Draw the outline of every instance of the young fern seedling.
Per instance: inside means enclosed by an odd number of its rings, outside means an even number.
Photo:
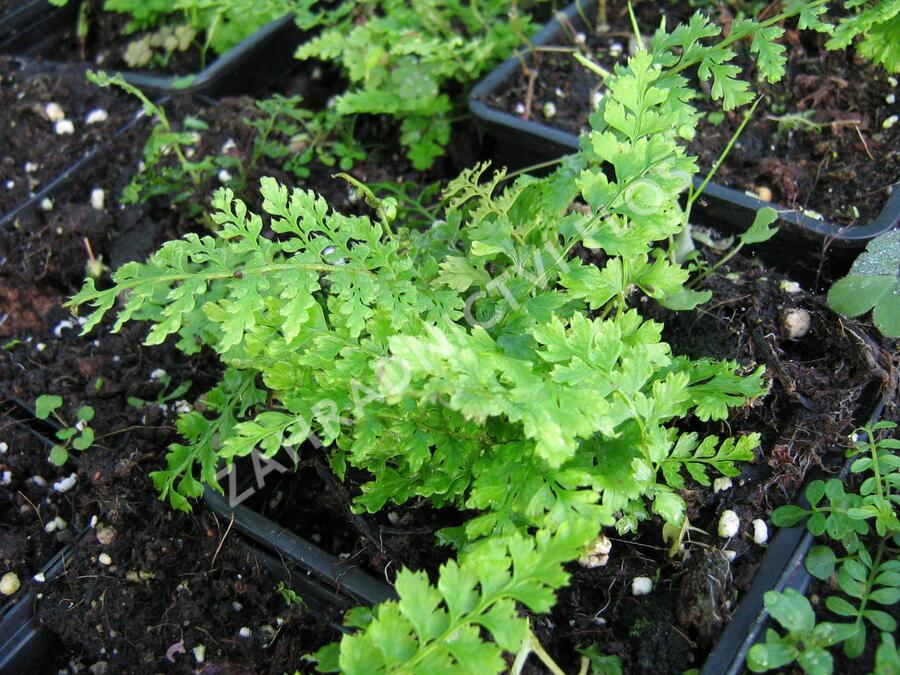
[[[197,131],[206,130],[206,124],[195,118],[185,119],[185,131],[175,131],[164,108],[151,101],[141,90],[124,80],[121,75],[111,76],[102,71],[88,71],[87,76],[92,83],[102,87],[114,86],[137,98],[141,103],[145,114],[155,121],[143,151],[144,170],[135,174],[128,186],[124,189],[121,201],[125,204],[145,202],[156,196],[167,196],[175,204],[184,204],[189,218],[203,213],[205,207],[195,197],[204,190],[218,170],[222,168],[213,157],[208,156],[196,161],[189,159],[187,150],[197,142]],[[170,152],[177,160],[173,166],[164,159]]]
[[[62,427],[56,431],[56,437],[59,442],[52,445],[48,461],[57,466],[63,466],[69,458],[69,451],[73,449],[81,451],[90,447],[94,441],[94,432],[89,425],[95,414],[94,409],[90,406],[82,406],[76,412],[76,424],[70,425],[57,411],[63,406],[63,398],[57,395],[49,395],[45,394],[38,397],[35,402],[35,418],[42,420],[47,420],[51,417]]]
[[[141,408],[147,405],[154,404],[158,406],[163,406],[170,401],[175,400],[182,396],[189,390],[192,385],[192,380],[186,380],[176,385],[172,386],[172,378],[168,373],[164,373],[158,378],[161,385],[160,391],[155,400],[147,400],[133,396],[127,397],[127,403],[132,406],[137,408]]]
[[[310,173],[308,166],[314,158],[327,167],[338,165],[344,171],[351,169],[355,162],[365,159],[366,154],[353,138],[353,119],[343,117],[330,108],[320,111],[314,111],[302,108],[300,96],[286,97],[277,94],[255,103],[264,116],[260,118],[245,118],[244,122],[256,130],[250,162],[251,167],[256,165],[263,156],[281,162],[283,169],[302,179],[308,177]]]
[[[517,3],[504,0],[471,3],[454,0],[380,0],[367,3],[343,2],[335,8],[309,10],[298,15],[298,21],[304,29],[322,26],[321,33],[297,49],[297,58],[331,60],[341,65],[351,84],[347,91],[336,98],[335,107],[340,115],[377,114],[391,116],[399,121],[401,143],[408,148],[408,157],[416,169],[427,169],[443,152],[450,138],[451,117],[457,108],[449,93],[455,83],[467,84],[512,52],[523,36],[530,36],[535,31],[530,19]]]

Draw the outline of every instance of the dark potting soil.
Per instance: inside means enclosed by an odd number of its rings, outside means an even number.
[[[94,147],[110,141],[138,109],[138,105],[123,93],[88,85],[84,69],[76,65],[40,63],[35,61],[0,56],[0,148],[0,215],[18,205]],[[47,106],[51,103],[57,104],[74,127],[73,133],[57,134],[55,122],[48,117]],[[93,110],[104,110],[108,116],[107,120],[88,124],[86,118]]]
[[[763,399],[733,413],[727,423],[704,424],[689,419],[686,429],[726,436],[761,432],[762,441],[754,462],[743,465],[731,488],[716,493],[689,480],[686,495],[690,525],[698,528],[685,539],[685,553],[669,559],[658,518],[642,525],[636,534],[620,536],[610,533],[614,549],[608,566],[591,570],[571,565],[572,580],[550,615],[530,617],[537,636],[567,673],[578,671],[579,649],[597,643],[600,652],[620,656],[626,672],[677,673],[700,665],[745,591],[749,589],[766,547],[754,544],[752,520],[761,518],[775,535],[769,516],[773,508],[794,500],[806,479],[814,472],[834,473],[840,467],[849,432],[869,415],[878,395],[894,399],[897,384],[889,352],[870,339],[861,325],[837,317],[816,298],[796,289],[788,279],[748,258],[736,258],[728,268],[707,283],[715,298],[697,312],[674,314],[650,305],[650,316],[666,322],[665,336],[675,353],[735,360],[749,368],[764,363],[772,387]],[[378,514],[352,514],[350,506],[367,474],[352,470],[342,485],[329,475],[322,451],[304,448],[296,476],[289,471],[268,473],[264,487],[247,502],[251,507],[377,577],[392,582],[401,566],[426,570],[436,579],[437,567],[453,554],[449,548],[435,546],[434,531],[463,523],[468,515],[451,509],[435,509],[420,501],[388,507]],[[811,331],[798,341],[787,338],[782,324],[784,313],[797,308],[811,313]],[[740,534],[727,541],[716,536],[718,519],[725,509],[736,510],[741,520]],[[631,581],[636,575],[657,579],[652,595],[637,598],[631,594]],[[736,557],[729,566],[725,551],[733,551]]]
[[[228,522],[217,522],[199,510],[191,514],[176,512],[156,498],[147,473],[162,466],[165,446],[176,439],[171,403],[168,412],[153,404],[139,409],[126,404],[126,395],[154,400],[162,388],[149,374],[163,366],[179,379],[193,378],[193,395],[205,389],[216,369],[207,362],[186,363],[170,346],[150,350],[139,345],[144,332],[138,327],[119,336],[103,335],[93,342],[76,338],[70,329],[59,339],[46,335],[47,347],[39,352],[33,342],[6,350],[0,359],[0,378],[7,393],[30,400],[39,392],[59,392],[66,399],[64,417],[70,419],[78,403],[94,405],[97,444],[60,469],[47,462],[48,448],[25,431],[28,418],[4,403],[0,433],[10,448],[0,461],[13,478],[0,497],[2,568],[17,573],[24,587],[43,563],[66,543],[74,546],[63,577],[46,583],[30,583],[38,597],[34,609],[37,620],[59,639],[56,666],[70,672],[106,666],[105,672],[193,672],[197,667],[222,672],[281,672],[292,670],[304,652],[337,636],[321,617],[312,617],[301,607],[288,607],[275,589],[278,583],[242,548],[236,535],[227,536]],[[72,473],[78,477],[74,488],[59,493],[53,483]],[[44,528],[58,516],[66,522],[66,528],[49,533]],[[82,539],[73,536],[94,518],[98,520]],[[191,650],[205,648],[202,665]]]
[[[748,407],[734,412],[725,424],[697,425],[695,420],[687,427],[702,433],[737,436],[757,431],[763,436],[754,463],[744,464],[730,489],[717,493],[691,482],[685,494],[690,524],[701,529],[686,536],[685,555],[669,559],[658,522],[641,527],[636,537],[613,537],[613,552],[608,566],[595,570],[576,569],[571,584],[560,593],[560,602],[549,617],[534,617],[537,634],[571,670],[578,666],[575,649],[596,643],[601,653],[620,656],[626,672],[677,673],[700,665],[745,591],[749,589],[766,548],[753,543],[753,519],[763,519],[774,537],[770,514],[775,507],[793,501],[812,472],[836,473],[842,463],[848,433],[867,418],[878,395],[895,401],[897,382],[890,350],[873,342],[859,325],[837,317],[816,297],[782,288],[783,276],[747,258],[738,258],[706,284],[714,293],[712,300],[695,312],[673,313],[655,307],[649,314],[665,323],[664,337],[677,354],[738,360],[739,364],[764,364],[772,386],[766,397]],[[785,311],[798,309],[811,313],[811,332],[796,341],[787,338],[782,322]],[[716,536],[718,519],[725,509],[735,510],[741,520],[740,534],[728,541]],[[631,581],[636,575],[656,579],[652,594],[636,598],[631,592]],[[736,557],[730,567],[722,564],[722,550],[734,550]]]
[[[896,80],[891,81],[884,70],[859,58],[853,50],[826,52],[823,37],[789,28],[783,40],[787,47],[786,76],[777,85],[758,80],[746,44],[738,48],[743,75],[764,98],[714,180],[721,184],[758,195],[790,209],[815,210],[809,214],[843,226],[862,225],[878,215],[900,173],[900,123],[885,129],[884,122],[900,113]],[[576,63],[569,53],[539,52],[533,56],[537,72],[529,111],[517,113],[517,106],[527,105],[528,78],[524,72],[514,77],[487,102],[510,113],[577,134],[587,130],[593,92],[604,92],[600,79]],[[695,104],[706,114],[687,150],[698,157],[703,172],[713,165],[743,120],[744,108],[720,115],[721,105],[709,99],[710,83],[699,83],[703,95]],[[631,32],[626,8],[619,3],[609,3],[610,35],[586,33],[586,45],[593,58],[609,69],[628,56]],[[636,6],[641,29],[651,35],[664,14],[670,27],[690,16],[690,7]],[[720,6],[714,18],[727,31],[733,17],[729,9]],[[550,120],[544,116],[543,107],[552,102],[557,112]],[[572,47],[569,36],[562,37],[562,46]]]
[[[73,671],[92,666],[112,672],[205,672],[292,671],[304,653],[338,636],[322,617],[312,617],[301,607],[288,607],[275,589],[277,582],[250,557],[227,526],[197,511],[189,515],[177,512],[158,500],[148,474],[164,465],[165,448],[176,440],[174,400],[165,405],[129,406],[128,396],[154,401],[163,393],[163,384],[152,376],[160,368],[171,374],[174,385],[192,379],[194,387],[183,396],[191,400],[211,387],[218,371],[215,359],[183,357],[170,343],[153,349],[142,346],[146,326],[126,326],[120,334],[109,335],[109,321],[88,338],[77,337],[78,324],[61,305],[81,284],[86,256],[82,238],[89,237],[95,254],[108,260],[116,256],[121,213],[111,195],[103,212],[86,205],[86,197],[98,176],[113,180],[138,162],[133,148],[113,155],[122,165],[102,164],[60,199],[56,216],[39,211],[25,215],[17,228],[0,236],[0,381],[5,395],[0,410],[0,438],[8,448],[0,456],[0,472],[6,484],[0,495],[0,567],[18,575],[25,589],[33,575],[66,543],[75,546],[64,576],[55,582],[30,584],[41,596],[35,604],[36,619],[61,640],[55,666]],[[93,406],[96,444],[86,452],[73,451],[67,466],[57,468],[48,461],[49,447],[28,429],[49,433],[46,425],[36,423],[13,399],[31,403],[44,392],[64,397],[63,418],[71,422],[78,406]],[[151,204],[133,219],[155,234],[144,242],[148,248],[180,232],[181,222]],[[78,541],[74,535],[97,517],[96,526]],[[56,484],[74,474],[76,484],[65,491]],[[204,663],[198,663],[192,649],[205,647]],[[169,220],[154,224],[152,217],[161,213]],[[101,553],[110,556],[110,565],[100,563]]]

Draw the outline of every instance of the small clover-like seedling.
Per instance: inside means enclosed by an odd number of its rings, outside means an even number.
[[[767,609],[790,633],[783,638],[770,630],[765,644],[754,647],[748,655],[748,667],[757,672],[785,665],[796,659],[805,671],[811,673],[831,673],[833,659],[822,649],[842,641],[844,653],[851,658],[858,658],[865,650],[869,624],[882,633],[882,658],[888,660],[897,654],[893,642],[884,640],[897,630],[897,621],[888,610],[900,600],[900,563],[892,555],[892,547],[900,533],[900,526],[895,509],[896,497],[894,491],[900,474],[899,441],[889,437],[877,439],[875,434],[896,428],[893,422],[879,422],[857,430],[859,439],[846,454],[854,460],[849,471],[862,479],[857,492],[848,491],[838,479],[811,482],[805,493],[811,507],[786,506],[776,509],[772,516],[773,523],[780,527],[792,526],[806,519],[806,528],[817,537],[827,536],[848,555],[840,558],[832,546],[818,545],[811,548],[805,560],[806,569],[817,578],[833,582],[839,592],[826,597],[825,604],[830,612],[846,620],[842,623],[824,623],[810,628],[804,603],[809,604],[804,598],[775,594],[766,597]],[[794,614],[788,617],[786,605]]]
[[[282,597],[290,609],[296,606],[302,606],[305,604],[301,596],[283,582],[282,580],[276,588],[277,591]]]
[[[765,606],[770,615],[788,632],[782,637],[775,629],[766,630],[766,642],[752,646],[747,657],[747,666],[753,672],[763,672],[785,666],[796,660],[805,673],[812,675],[829,675],[833,670],[833,657],[826,648],[847,638],[852,626],[827,622],[816,624],[814,612],[808,600],[795,589],[788,588],[785,592],[768,591],[764,596]]]
[[[45,394],[38,397],[35,402],[35,418],[45,421],[51,417],[62,427],[56,432],[57,443],[53,444],[49,457],[49,461],[56,466],[63,466],[68,459],[70,448],[81,451],[90,447],[94,440],[94,432],[88,424],[94,418],[95,412],[91,406],[82,406],[76,411],[76,424],[70,425],[57,411],[63,406],[63,398],[57,395],[49,395]]]
[[[127,397],[127,403],[136,408],[141,408],[147,405],[154,404],[161,407],[170,401],[180,398],[189,390],[192,385],[192,380],[186,380],[177,385],[172,386],[172,379],[170,375],[164,374],[159,379],[162,387],[157,397],[153,400],[149,400],[134,396]]]
[[[895,229],[873,239],[853,264],[847,276],[834,283],[827,296],[829,305],[836,311],[850,317],[856,317],[873,309],[872,317],[875,325],[882,334],[889,337],[900,337],[900,230]]]

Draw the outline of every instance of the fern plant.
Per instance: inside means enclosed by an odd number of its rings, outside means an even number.
[[[153,483],[176,508],[187,509],[207,484],[215,488],[218,464],[260,450],[269,457],[307,441],[328,448],[331,467],[342,478],[349,465],[369,472],[354,508],[370,511],[420,498],[476,514],[438,534],[459,550],[460,560],[445,567],[435,589],[422,575],[402,574],[399,603],[381,606],[370,619],[350,618],[363,631],[319,655],[321,665],[351,670],[379,663],[389,672],[426,664],[463,668],[478,653],[491,668],[502,667],[500,652],[542,653],[514,612],[514,600],[543,612],[564,579],[557,565],[576,556],[607,525],[629,532],[653,513],[672,529],[686,525],[683,489],[688,478],[708,484],[711,472],[735,475],[738,462],[752,460],[758,435],[723,439],[681,431],[680,419],[724,420],[730,410],[765,392],[761,368],[748,370],[735,363],[675,356],[661,338],[662,325],[641,317],[639,299],[646,296],[675,308],[695,307],[710,295],[685,288],[689,272],[670,260],[664,247],[687,223],[679,198],[697,167],[680,143],[697,122],[679,63],[710,63],[722,91],[742,92],[725,46],[698,42],[713,31],[701,18],[669,35],[657,33],[658,53],[639,52],[607,79],[610,92],[594,119],[583,150],[542,180],[523,175],[509,185],[503,170],[488,178],[486,164],[465,171],[446,188],[444,218],[420,230],[397,221],[397,201],[370,197],[376,217],[349,217],[332,211],[321,197],[262,178],[263,214],[254,214],[227,188],[214,197],[214,234],[168,242],[145,264],[128,263],[114,273],[111,287],[99,287],[89,278],[71,306],[92,306],[84,331],[90,331],[121,298],[113,331],[129,320],[151,321],[148,345],[177,334],[178,347],[191,354],[206,346],[218,353],[226,371],[203,408],[180,417],[178,427],[186,441],[173,447]],[[584,264],[575,249],[591,250],[597,263]],[[489,632],[497,645],[484,645],[478,626]],[[277,236],[262,236],[266,224]]]
[[[210,186],[217,178],[240,192],[246,188],[248,175],[265,159],[302,180],[310,175],[309,166],[314,160],[327,167],[337,165],[346,170],[366,155],[353,138],[352,125],[331,110],[315,111],[303,108],[301,96],[286,97],[279,94],[256,101],[254,114],[242,120],[252,131],[252,147],[246,161],[226,153],[211,153],[198,156],[195,146],[209,126],[198,116],[185,116],[177,129],[162,105],[150,101],[145,94],[118,75],[111,76],[103,72],[88,71],[88,80],[102,87],[117,86],[140,101],[145,115],[152,117],[153,125],[143,149],[143,166],[123,190],[121,201],[125,205],[146,202],[154,198],[165,197],[173,204],[180,204],[188,218],[197,218],[209,225],[206,202]]]
[[[534,537],[513,536],[507,541],[493,540],[465,555],[459,562],[451,560],[442,567],[437,585],[432,585],[424,572],[401,571],[394,584],[400,600],[384,602],[374,610],[363,608],[351,611],[346,618],[347,625],[360,630],[339,644],[329,645],[310,657],[322,672],[360,673],[395,672],[399,667],[408,672],[461,672],[500,673],[507,669],[504,653],[518,654],[522,660],[534,649],[552,672],[561,672],[533,638],[527,619],[518,614],[517,602],[537,613],[548,612],[555,603],[555,590],[565,585],[569,577],[561,565],[577,556],[592,533],[590,523],[565,523],[553,534],[541,529]]]
[[[527,13],[519,12],[517,3],[506,0],[467,2],[460,0],[412,0],[370,0],[366,2],[344,2],[335,8],[323,10],[308,3],[298,14],[298,21],[303,28],[322,27],[321,33],[297,50],[297,58],[329,60],[340,64],[350,82],[349,89],[337,97],[336,108],[342,115],[379,114],[394,117],[400,122],[401,140],[415,169],[425,169],[442,153],[450,138],[451,118],[455,111],[454,88],[471,82],[508,54],[535,30]]]
[[[889,73],[900,73],[900,4],[892,0],[845,0],[843,6],[851,13],[838,21],[826,45],[829,50],[844,49],[854,44],[858,53],[868,60],[881,66]]]
[[[115,287],[98,291],[90,279],[73,304],[94,303],[88,329],[127,291],[117,327],[130,318],[153,319],[149,344],[179,332],[182,347],[190,351],[208,343],[243,382],[260,376],[277,404],[252,420],[237,423],[216,449],[203,443],[217,434],[202,433],[199,444],[173,452],[171,468],[156,479],[180,507],[201,489],[189,470],[198,459],[205,479],[214,473],[215,458],[247,455],[257,446],[274,455],[288,438],[295,443],[313,431],[327,444],[336,443],[331,463],[340,476],[348,463],[368,469],[375,479],[364,486],[357,505],[369,510],[416,496],[485,512],[460,531],[444,533],[460,546],[470,539],[560,523],[578,515],[631,530],[645,516],[645,499],[667,521],[678,524],[683,517],[683,502],[669,483],[683,466],[732,468],[734,460],[751,458],[755,436],[731,444],[680,436],[668,423],[691,412],[704,420],[724,419],[729,408],[763,392],[759,370],[749,378],[738,375],[737,364],[675,358],[660,340],[661,325],[643,320],[628,304],[635,288],[657,299],[683,298],[687,274],[652,245],[680,227],[679,184],[662,182],[667,166],[686,166],[672,135],[650,123],[631,140],[616,128],[596,134],[639,170],[600,190],[602,171],[564,167],[545,181],[523,178],[496,197],[490,195],[500,175],[484,186],[476,181],[482,170],[466,172],[449,186],[447,220],[424,233],[394,230],[385,210],[380,223],[330,212],[322,198],[263,179],[263,207],[279,240],[261,237],[263,222],[227,189],[217,194],[211,219],[220,227],[215,238],[191,236],[165,245],[146,265],[129,264],[114,273]],[[659,103],[639,93],[662,75],[646,55],[634,56],[617,95],[647,121],[655,119]],[[652,214],[641,217],[621,194],[628,185],[658,174],[664,200]],[[610,260],[602,267],[583,264],[567,254],[577,244],[602,249]],[[590,215],[568,209],[579,191],[595,209]],[[340,425],[340,416],[353,416],[353,426]]]

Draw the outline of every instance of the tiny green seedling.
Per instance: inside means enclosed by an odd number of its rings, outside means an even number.
[[[775,620],[789,632],[780,637],[774,629],[767,630],[765,643],[754,645],[750,650],[747,657],[748,668],[753,672],[762,672],[788,665],[796,660],[803,670],[810,675],[824,675],[832,671],[834,659],[826,648],[848,638],[848,626],[827,622],[816,624],[814,612],[809,601],[795,589],[788,588],[784,593],[768,591],[764,598],[766,609]]]
[[[171,401],[183,396],[192,386],[192,380],[186,380],[177,385],[170,388],[172,384],[172,379],[170,375],[164,374],[159,378],[162,388],[157,396],[155,400],[148,400],[133,396],[129,396],[127,399],[128,404],[136,408],[140,408],[152,404],[162,406]]]
[[[622,675],[625,673],[620,657],[616,655],[609,655],[602,652],[600,646],[595,642],[592,643],[586,647],[580,647],[576,648],[577,652],[582,655],[582,668],[581,672],[587,672],[584,661],[587,660],[591,673],[599,675]]]
[[[49,461],[56,466],[63,466],[68,459],[70,448],[81,451],[90,447],[94,440],[94,432],[88,424],[94,417],[94,409],[90,406],[81,406],[76,413],[76,421],[75,425],[69,425],[57,411],[63,404],[63,398],[57,395],[49,395],[45,394],[38,397],[35,402],[35,418],[46,421],[51,416],[63,427],[56,432],[56,437],[59,442],[53,445],[50,452]]]
[[[766,120],[777,122],[779,134],[788,134],[795,131],[814,132],[819,132],[827,126],[826,124],[814,121],[815,110],[806,110],[795,113],[789,113],[779,116],[771,115],[766,116]]]
[[[298,606],[302,606],[305,604],[301,596],[283,582],[282,580],[276,588],[277,592],[282,596],[289,608],[293,608]]]
[[[145,114],[155,121],[143,151],[144,171],[134,175],[131,182],[124,189],[121,200],[123,204],[143,203],[157,196],[168,196],[175,203],[185,203],[189,218],[204,212],[202,202],[194,198],[209,184],[213,177],[223,166],[210,155],[195,161],[190,160],[188,151],[197,141],[197,132],[207,129],[205,123],[196,118],[185,118],[183,131],[176,131],[163,107],[150,100],[141,90],[124,80],[120,74],[112,76],[102,71],[89,71],[87,77],[89,81],[101,87],[115,86],[138,99],[141,103]],[[163,160],[170,152],[175,158],[175,163],[171,164]]]

